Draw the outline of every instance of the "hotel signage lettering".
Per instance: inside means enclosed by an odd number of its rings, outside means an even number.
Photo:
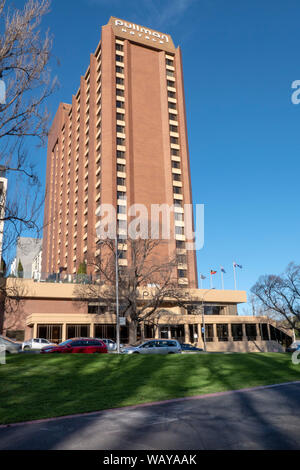
[[[130,35],[135,36],[160,44],[165,44],[169,43],[169,38],[168,36],[132,23],[126,22],[116,18],[115,22],[115,26],[120,27],[122,32],[132,34]]]

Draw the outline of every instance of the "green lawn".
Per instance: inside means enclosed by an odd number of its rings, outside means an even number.
[[[293,365],[289,354],[256,354],[229,354],[150,356],[84,355],[23,355],[7,358],[7,365],[0,365],[0,423],[3,424],[99,410],[168,399],[242,388],[300,380],[300,365]]]

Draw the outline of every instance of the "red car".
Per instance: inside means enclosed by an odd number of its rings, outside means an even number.
[[[70,339],[56,346],[47,346],[43,348],[40,352],[45,354],[46,353],[73,353],[81,354],[104,353],[108,353],[105,343],[100,340],[96,339],[88,338],[73,338],[75,339]]]

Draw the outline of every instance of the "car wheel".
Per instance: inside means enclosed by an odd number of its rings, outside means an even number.
[[[173,352],[168,352],[168,354],[176,354]]]
[[[30,350],[30,347],[29,346],[25,346],[24,349],[25,350]]]
[[[134,354],[136,355],[141,353],[137,352],[133,352],[133,354]]]

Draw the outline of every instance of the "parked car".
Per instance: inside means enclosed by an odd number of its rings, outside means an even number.
[[[182,344],[181,345],[182,352],[203,352],[203,349],[199,348],[196,347],[191,345],[191,344],[184,343]]]
[[[104,353],[108,353],[107,348],[105,344],[101,340],[90,338],[73,338],[75,339],[70,339],[56,346],[47,346],[43,348],[40,352],[44,354],[47,353],[77,353],[81,354]]]
[[[107,347],[108,351],[116,351],[117,349],[117,343],[114,341],[110,339],[96,338],[103,342]],[[124,345],[120,344],[120,348],[123,348],[123,346]]]
[[[22,348],[22,344],[11,340],[1,335],[0,336],[0,344],[1,350],[4,346],[6,353],[11,354],[16,354],[20,352]]]
[[[296,351],[300,350],[300,342],[299,340],[294,342],[287,348],[286,347],[286,352],[292,353]]]
[[[180,344],[177,340],[150,340],[136,347],[128,347],[122,348],[122,353],[125,354],[173,354],[182,352]]]
[[[48,345],[48,346],[51,345],[55,346],[54,344],[49,341],[45,339],[37,338],[33,339],[31,339],[27,341],[23,342],[22,347],[23,350],[40,350]]]

